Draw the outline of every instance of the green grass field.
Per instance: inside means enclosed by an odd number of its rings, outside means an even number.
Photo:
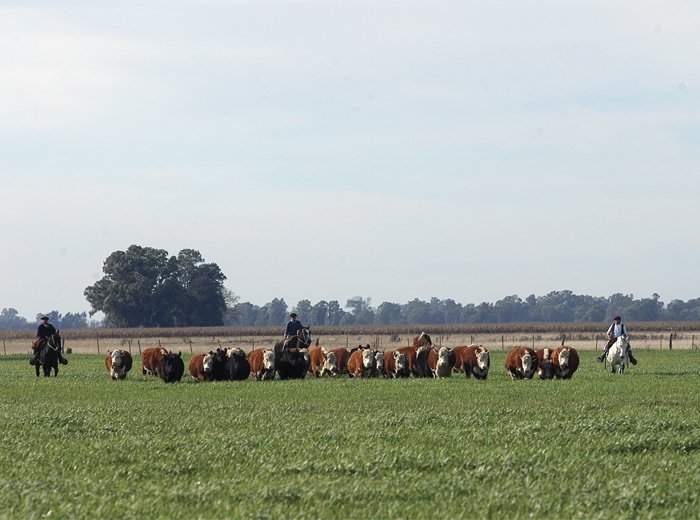
[[[456,375],[446,380],[327,380],[195,383],[188,378],[173,386],[141,375],[136,366],[125,382],[110,381],[101,356],[74,355],[57,378],[37,379],[25,356],[0,357],[0,489],[3,499],[0,518],[152,518],[514,518],[525,517],[576,518],[700,518],[700,351],[637,351],[640,364],[621,377],[607,373],[594,360],[595,352],[582,352],[581,368],[571,381],[511,381],[503,369],[504,352],[494,351],[490,379],[481,382]]]

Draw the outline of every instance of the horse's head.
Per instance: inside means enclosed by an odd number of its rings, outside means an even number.
[[[619,345],[623,352],[624,353],[626,352],[629,347],[628,335],[624,334],[620,336],[619,336],[616,343]]]
[[[56,330],[56,332],[47,338],[47,342],[52,348],[57,349],[62,347],[62,339],[59,333],[59,330]]]
[[[311,343],[311,336],[310,329],[307,325],[307,327],[302,327],[298,332],[297,330],[297,335],[298,343],[302,344],[305,347],[309,347]]]

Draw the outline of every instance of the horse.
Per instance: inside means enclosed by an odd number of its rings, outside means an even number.
[[[301,328],[296,335],[286,339],[287,340],[276,342],[274,349],[277,354],[283,350],[307,348],[311,345],[312,341],[311,338],[310,327],[306,326]]]
[[[36,348],[40,349],[38,359],[34,366],[35,366],[36,376],[40,377],[40,364],[43,368],[44,376],[49,378],[52,367],[54,371],[54,376],[58,376],[58,365],[59,353],[62,348],[62,340],[58,330],[56,333],[50,336],[40,343]]]
[[[629,347],[628,335],[622,335],[617,338],[617,341],[609,348],[606,358],[611,366],[611,371],[614,375],[617,367],[617,373],[623,375],[625,370],[627,357],[627,351]]]

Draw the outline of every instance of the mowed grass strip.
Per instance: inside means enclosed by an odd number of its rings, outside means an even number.
[[[138,373],[139,357],[126,381],[110,381],[102,357],[74,355],[56,378],[36,378],[25,356],[0,357],[0,422],[3,448],[0,452],[0,487],[4,517],[76,517],[397,518],[485,518],[550,517],[621,518],[698,517],[700,480],[700,351],[639,351],[640,364],[621,377],[607,373],[591,352],[583,352],[580,370],[570,381],[511,381],[503,369],[505,352],[493,351],[490,379],[479,382],[457,374],[446,380],[353,380],[349,378],[294,381],[193,383],[188,376],[174,386]]]

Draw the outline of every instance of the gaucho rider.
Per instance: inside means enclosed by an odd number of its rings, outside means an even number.
[[[34,356],[30,361],[31,366],[38,363],[40,353],[50,337],[57,333],[57,332],[53,325],[49,323],[49,317],[43,316],[41,318],[41,322],[37,329],[36,338],[32,345]],[[64,358],[60,348],[57,350],[59,362],[64,365],[68,365],[68,360]]]
[[[611,346],[615,344],[617,340],[617,338],[623,335],[627,337],[627,331],[625,326],[621,321],[621,316],[615,316],[612,323],[607,331],[608,341],[601,355],[597,359],[597,361],[602,362],[605,358]],[[631,363],[636,366],[637,360],[633,357],[631,348],[628,344],[627,354]]]
[[[291,339],[296,337],[299,330],[302,330],[303,326],[300,321],[297,320],[297,314],[293,311],[290,315],[290,319],[286,325],[284,339],[284,348],[287,348],[288,344],[289,344]]]

